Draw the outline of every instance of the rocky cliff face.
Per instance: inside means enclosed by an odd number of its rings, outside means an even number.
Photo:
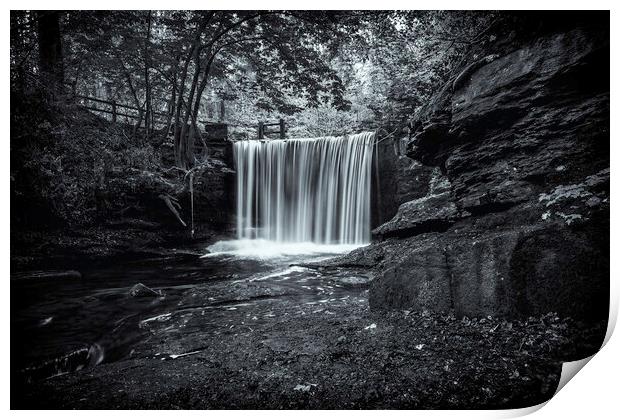
[[[489,315],[520,317],[553,311],[580,319],[607,317],[609,276],[609,32],[591,27],[545,35],[502,55],[492,53],[477,68],[445,86],[415,117],[409,137],[401,141],[406,148],[405,166],[411,170],[398,172],[402,179],[394,188],[414,182],[419,193],[391,195],[403,201],[393,218],[374,229],[377,241],[347,257],[342,263],[371,267],[375,275],[370,291],[371,308],[408,308],[452,311],[472,317]]]

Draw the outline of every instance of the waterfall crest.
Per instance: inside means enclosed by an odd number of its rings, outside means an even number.
[[[367,132],[354,135],[315,138],[261,141],[257,140],[239,141],[234,144],[234,154],[237,171],[237,239],[262,239],[278,242],[311,242],[319,244],[362,244],[370,242],[370,210],[371,176],[375,133]]]

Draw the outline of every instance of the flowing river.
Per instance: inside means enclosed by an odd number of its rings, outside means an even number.
[[[323,249],[310,254],[294,255],[270,253],[268,258],[251,257],[215,252],[201,258],[196,250],[173,254],[169,258],[128,261],[121,264],[108,262],[80,269],[81,277],[53,278],[53,273],[37,273],[40,277],[24,279],[18,272],[11,285],[12,316],[11,323],[11,343],[15,374],[27,380],[42,379],[130,357],[134,349],[141,348],[142,355],[150,353],[150,341],[155,336],[159,340],[177,341],[175,335],[188,336],[193,328],[207,334],[250,320],[254,324],[275,322],[274,307],[323,307],[355,300],[358,304],[366,301],[365,286],[367,279],[363,274],[340,270],[327,272],[291,264],[306,263],[337,255]],[[162,296],[130,296],[131,286],[143,282]],[[207,322],[192,326],[184,322],[195,316]],[[180,356],[171,352],[166,357]],[[153,349],[151,356],[158,356]]]

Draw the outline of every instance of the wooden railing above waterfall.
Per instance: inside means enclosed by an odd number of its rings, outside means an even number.
[[[278,134],[280,139],[284,139],[286,135],[286,125],[284,119],[280,118],[278,122],[272,123],[259,122],[258,127],[258,139],[264,139],[266,135],[274,134]],[[269,130],[269,127],[273,127],[276,126],[279,128],[276,130]]]

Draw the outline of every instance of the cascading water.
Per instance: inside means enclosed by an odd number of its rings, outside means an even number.
[[[246,245],[253,241],[257,243],[256,247],[265,247],[267,243],[284,245],[289,251],[297,247],[303,252],[302,244],[310,244],[325,248],[348,250],[370,242],[370,201],[372,168],[375,134],[368,132],[359,134],[336,137],[278,140],[257,140],[239,141],[234,144],[234,153],[237,172],[237,232],[238,242]]]
[[[279,242],[313,242],[319,244],[364,244],[370,240],[370,203],[371,177],[374,133],[362,133],[348,136],[304,139],[259,141],[255,140],[235,142],[234,149],[237,171],[237,233],[239,240],[256,238]]]

